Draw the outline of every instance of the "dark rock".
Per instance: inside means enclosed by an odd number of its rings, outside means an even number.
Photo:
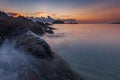
[[[0,11],[0,17],[8,17],[8,15],[4,12]]]
[[[39,37],[30,31],[28,31],[24,33],[18,36],[17,36],[15,40],[16,40],[16,48],[17,48],[22,51],[28,54],[30,54],[41,59],[47,59],[53,57],[54,53],[52,52],[50,47],[49,46],[44,40],[40,39],[40,37]]]
[[[55,32],[53,30],[49,29],[47,29],[46,32],[50,34],[53,34]]]
[[[41,22],[34,22],[31,20],[27,20],[29,19],[19,16],[21,17],[16,18],[23,22],[24,25],[28,27],[31,31],[38,35],[42,35],[47,32],[47,33],[51,33],[49,34],[54,33],[53,29],[54,31],[54,28],[48,26],[48,25]],[[49,32],[48,30],[49,28]]]
[[[50,33],[48,34],[53,34],[54,33],[53,29],[54,30],[56,29],[49,26],[48,25],[41,22],[36,22],[41,25],[42,25],[43,29],[44,27],[45,32]]]
[[[20,15],[17,19],[21,21],[24,25],[25,26],[28,28],[30,29],[28,30],[30,30],[36,34],[38,35],[42,35],[46,32],[45,31],[43,27],[45,25],[39,24],[36,22],[31,21],[33,20],[29,20],[26,18],[21,16]]]
[[[46,27],[47,26],[43,23],[38,21],[35,23],[39,23],[38,24]]]
[[[8,17],[6,13],[2,12],[0,12],[0,27],[9,25],[16,26],[16,25],[20,27],[24,27],[30,30],[36,34],[38,35],[42,35],[47,32],[48,33],[53,33],[53,31],[54,29],[45,24],[41,22],[33,22],[33,21],[26,18],[22,16],[21,16],[14,18],[9,16]],[[48,29],[50,30],[52,31],[48,31]]]
[[[5,39],[0,35],[0,48],[1,46],[4,42]]]
[[[47,23],[44,24],[47,25],[51,25],[53,24]]]
[[[28,24],[27,24],[29,29],[33,32],[38,35],[43,35],[45,32],[45,28],[44,30],[43,25],[37,24],[39,23],[29,21]]]
[[[35,34],[42,35],[46,32],[45,31],[42,26],[43,25],[39,25],[39,24],[27,19],[27,18],[20,16],[16,18],[10,17],[6,16],[8,15],[4,16],[0,15],[0,27],[4,27],[5,26],[7,28],[9,28],[11,25],[14,29],[15,28],[17,27],[15,26],[20,26],[16,28],[25,28],[26,28],[34,32]],[[7,27],[8,25],[9,27]],[[2,30],[1,28],[0,30]],[[13,27],[13,26],[14,26],[15,27]]]
[[[56,20],[52,23],[55,24],[64,24],[64,21],[60,20]]]
[[[114,24],[120,24],[120,22],[113,22],[115,23],[111,23]]]
[[[0,23],[0,34],[5,37],[8,37],[15,36],[27,30],[28,30],[28,28],[24,26],[24,24],[18,20],[13,20],[14,22],[9,21],[4,19],[2,19]]]

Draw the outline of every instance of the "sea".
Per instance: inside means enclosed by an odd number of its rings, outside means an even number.
[[[56,25],[52,25],[52,27],[56,28],[55,33],[53,34],[48,34],[45,36],[45,40],[47,41],[52,48],[55,53],[60,55],[70,66],[70,67],[86,80],[120,80],[120,25],[118,24],[54,24]]]

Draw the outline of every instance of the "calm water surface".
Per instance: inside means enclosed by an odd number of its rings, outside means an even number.
[[[55,52],[59,54],[62,58],[68,62],[70,66],[80,74],[86,80],[120,80],[120,25],[112,24],[64,24],[60,25],[55,25],[53,26],[59,30],[54,31],[56,32],[56,33],[52,35],[48,35],[46,36],[46,40],[51,46]]]

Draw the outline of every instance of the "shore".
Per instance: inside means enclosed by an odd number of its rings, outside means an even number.
[[[7,16],[7,14],[3,12],[0,12],[1,16],[0,14],[0,44],[2,48],[4,44],[5,45],[8,45],[6,46],[11,47],[20,53],[20,54],[25,55],[24,58],[27,59],[28,59],[29,64],[27,64],[27,66],[30,67],[29,65],[32,65],[33,68],[28,68],[26,71],[27,74],[23,73],[21,74],[24,75],[20,77],[20,74],[17,75],[19,76],[14,79],[17,80],[42,80],[40,79],[45,80],[83,80],[81,76],[80,76],[70,68],[68,64],[62,59],[61,59],[59,55],[55,53],[52,49],[47,43],[45,40],[41,39],[40,40],[40,36],[45,34],[46,33],[54,34],[53,29],[55,28],[49,27],[50,26],[44,24],[40,22],[34,22],[25,18],[21,16],[16,18]],[[22,68],[24,67],[20,67],[22,65],[17,62],[17,64],[19,64],[17,68],[19,67],[21,68],[20,69],[15,71],[15,72],[19,72],[18,73],[24,69]],[[22,61],[23,62],[22,58],[19,59],[21,59],[20,62]],[[16,61],[12,63],[16,64]],[[3,75],[6,76],[11,76],[9,75]],[[11,58],[11,62],[13,61]],[[20,57],[18,56],[17,56],[18,58]],[[7,39],[7,43],[6,41]],[[9,53],[8,51],[7,53]],[[1,78],[1,74],[0,76]],[[6,43],[8,44],[5,44]],[[14,68],[14,65],[13,66]]]

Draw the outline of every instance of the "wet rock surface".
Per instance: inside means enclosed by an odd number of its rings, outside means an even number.
[[[4,43],[4,39],[1,35],[0,38],[0,46]]]
[[[35,56],[20,52],[20,51],[14,49],[15,45],[12,44],[14,43],[9,43],[12,41],[8,41],[6,42],[5,40],[5,43],[0,50],[0,76],[1,80],[82,80],[80,76],[76,73],[70,69],[66,62],[60,58],[56,53],[53,57],[53,58],[44,59],[38,58],[35,57]]]
[[[0,41],[4,40],[2,41],[3,45],[0,48],[0,79],[3,80],[82,80],[82,78],[69,67],[67,63],[56,54],[55,54],[50,46],[44,40],[39,37],[41,36],[35,35],[38,33],[36,33],[30,29],[26,23],[23,23],[23,21],[18,19],[11,19],[11,21],[3,19],[0,19],[1,20],[0,27]],[[7,24],[2,24],[5,23]],[[9,23],[6,23],[7,22]]]
[[[54,54],[48,44],[42,39],[40,39],[40,37],[30,31],[28,31],[16,37],[15,38],[16,48],[17,48],[22,51],[28,53],[26,54],[31,54],[41,59],[47,59],[53,57]]]

